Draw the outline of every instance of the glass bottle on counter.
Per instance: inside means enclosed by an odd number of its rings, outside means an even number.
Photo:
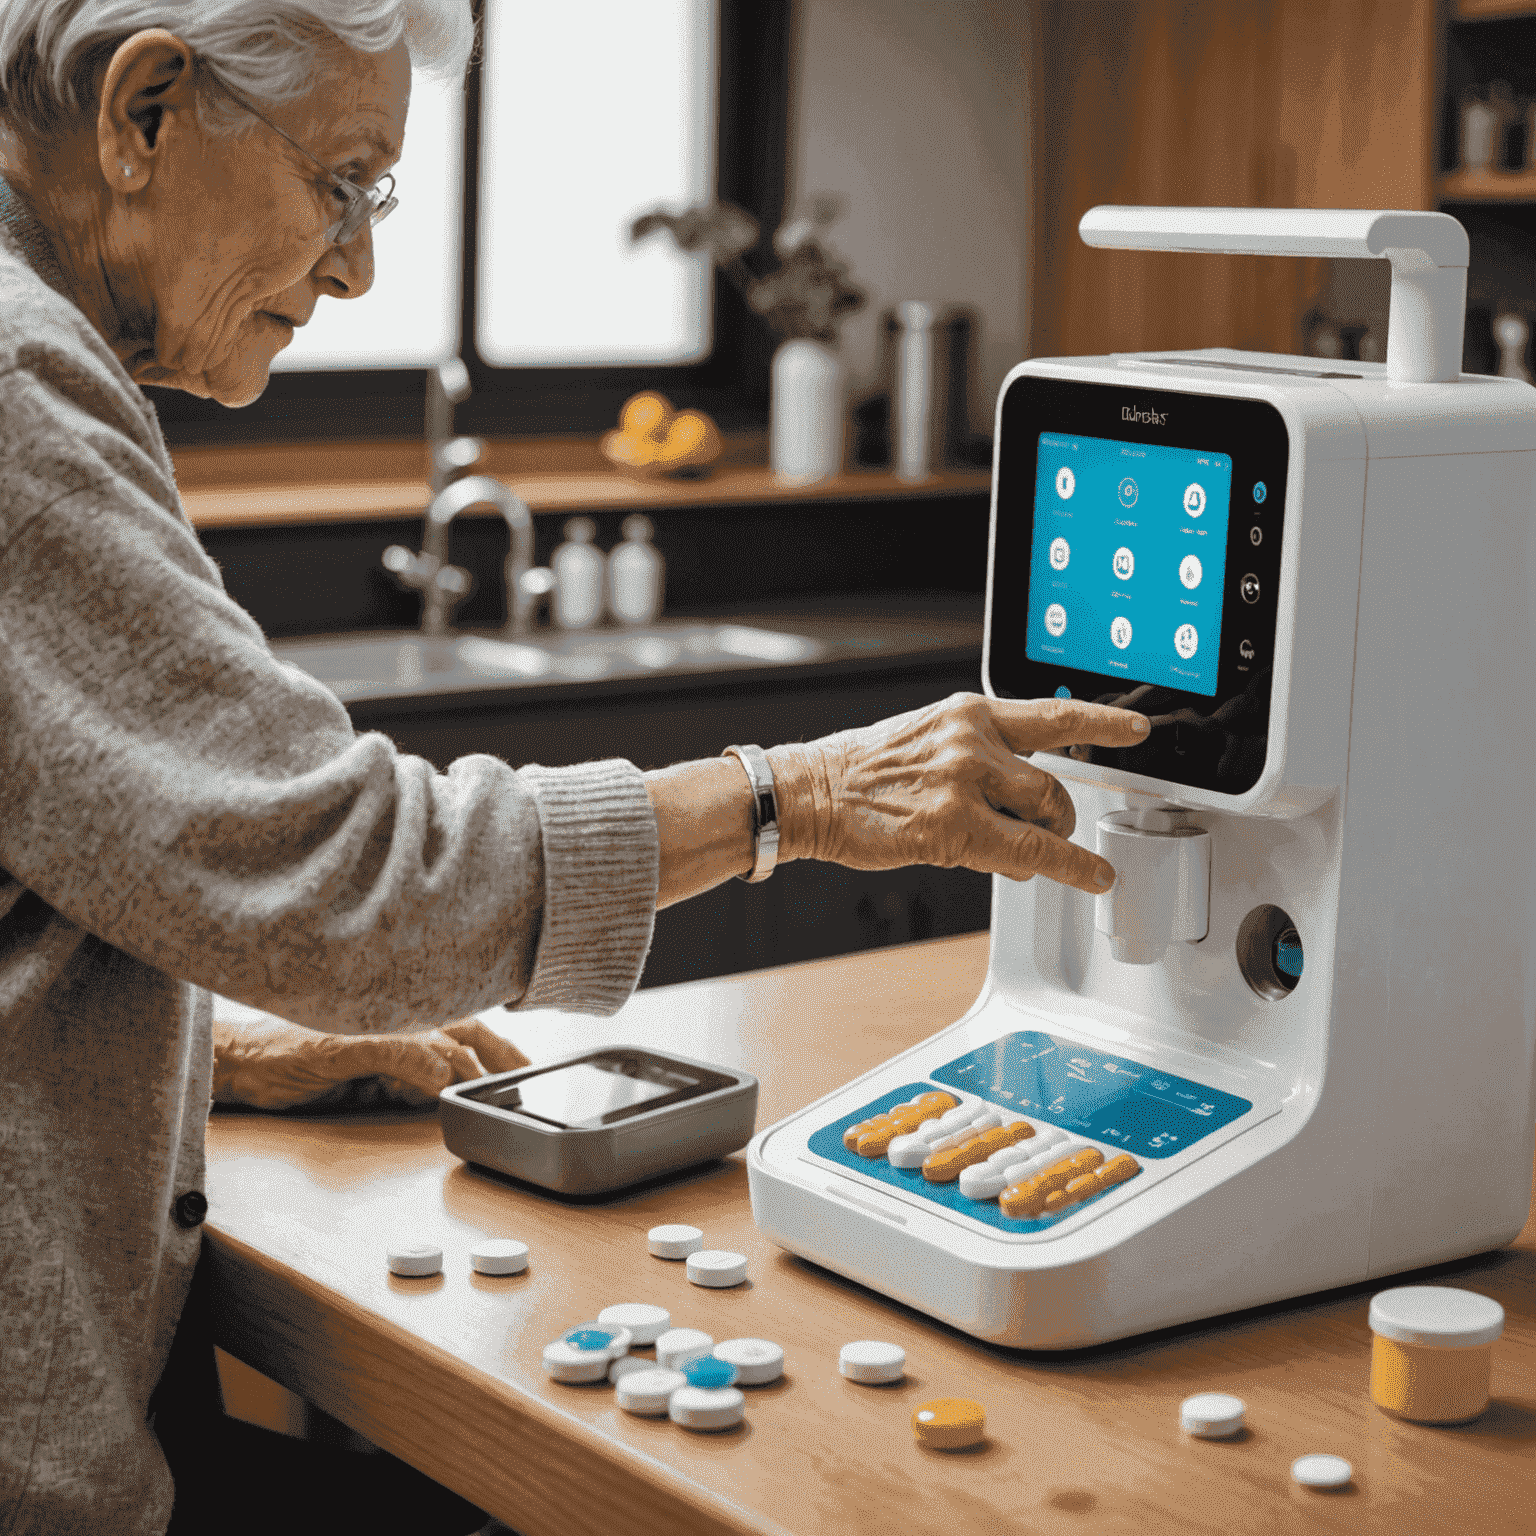
[[[581,631],[596,625],[602,617],[605,562],[602,553],[595,547],[596,525],[590,517],[577,517],[567,520],[563,529],[565,541],[552,552],[551,566],[554,578],[553,599],[553,619],[558,628]]]
[[[639,625],[655,622],[663,608],[665,560],[651,542],[655,528],[648,517],[637,513],[627,517],[622,524],[624,541],[613,548],[608,557],[608,599],[610,612],[620,624]]]

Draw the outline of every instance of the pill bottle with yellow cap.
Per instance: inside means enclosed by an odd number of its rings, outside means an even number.
[[[1370,1303],[1369,1322],[1374,1335],[1370,1387],[1373,1403],[1398,1417],[1421,1423],[1446,1424],[1469,1421],[1483,1412],[1489,1403],[1492,1348],[1503,1329],[1504,1311],[1496,1301],[1477,1293],[1450,1287],[1410,1286],[1380,1292]]]

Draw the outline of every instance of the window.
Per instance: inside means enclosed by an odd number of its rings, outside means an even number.
[[[729,285],[714,283],[707,262],[680,253],[662,236],[631,247],[628,222],[646,208],[719,196],[748,209],[770,233],[783,213],[790,0],[566,0],[494,0],[466,90],[416,81],[403,156],[396,172],[402,206],[375,231],[377,274],[373,291],[357,301],[326,301],[284,354],[261,401],[236,412],[171,391],[150,390],[171,443],[417,435],[422,431],[425,367],[456,349],[469,365],[475,393],[459,413],[459,429],[490,435],[595,431],[612,424],[624,396],[648,384],[712,412],[727,429],[764,424],[771,339]]]

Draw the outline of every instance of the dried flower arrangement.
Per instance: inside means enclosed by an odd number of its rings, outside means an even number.
[[[636,242],[661,229],[669,232],[683,251],[705,251],[740,291],[751,309],[762,317],[780,340],[804,338],[835,344],[841,319],[865,306],[867,295],[850,281],[849,265],[830,250],[823,235],[844,209],[842,199],[824,194],[811,198],[804,211],[780,226],[772,241],[781,265],[766,277],[754,274],[744,257],[759,241],[760,225],[745,211],[729,203],[700,204],[675,214],[659,208],[634,219],[630,237]]]

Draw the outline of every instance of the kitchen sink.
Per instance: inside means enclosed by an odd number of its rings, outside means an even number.
[[[402,631],[274,642],[274,653],[324,683],[345,702],[361,698],[461,691],[489,686],[589,681],[675,672],[725,671],[738,668],[801,664],[821,659],[827,649],[823,640],[792,632],[737,623],[673,621],[642,628],[544,632],[514,640],[470,633],[429,640],[418,632]]]

